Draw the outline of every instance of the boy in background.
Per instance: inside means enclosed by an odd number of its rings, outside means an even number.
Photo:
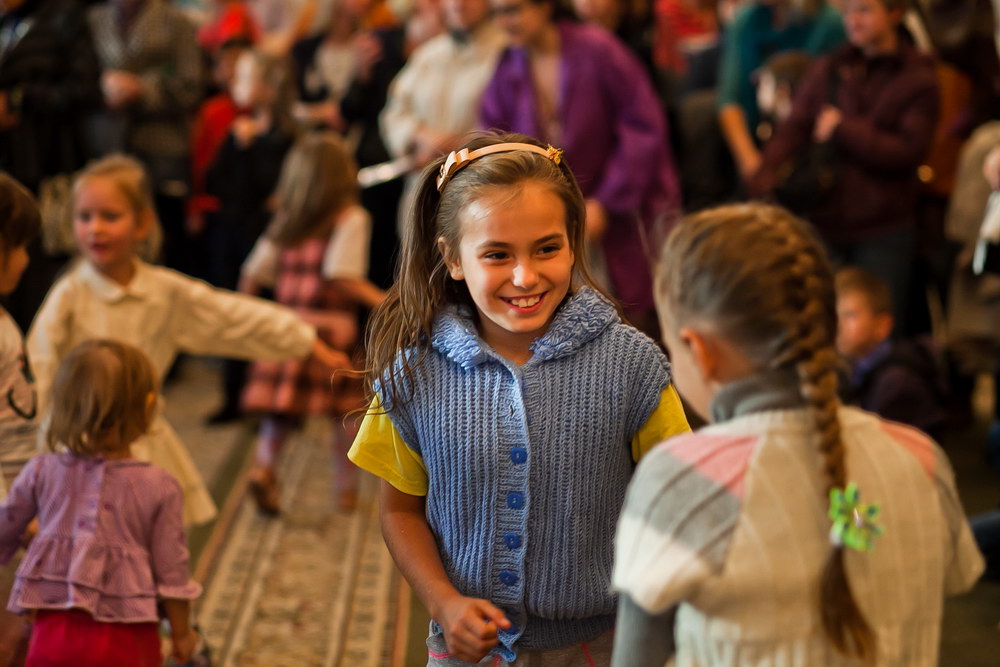
[[[914,426],[937,438],[947,422],[947,387],[934,353],[927,344],[917,341],[892,340],[894,324],[891,295],[888,285],[874,274],[856,267],[840,269],[836,276],[838,329],[837,350],[850,363],[850,374],[841,391],[844,402],[856,405],[885,418]]]

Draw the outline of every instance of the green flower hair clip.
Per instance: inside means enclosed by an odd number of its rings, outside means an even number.
[[[836,546],[843,546],[865,552],[872,550],[874,539],[883,534],[883,528],[877,524],[880,509],[877,504],[862,505],[859,500],[859,490],[854,482],[847,484],[845,489],[835,488],[830,490],[830,506],[827,514],[833,522],[830,532],[831,542]]]

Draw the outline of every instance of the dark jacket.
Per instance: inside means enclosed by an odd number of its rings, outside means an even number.
[[[887,419],[911,425],[939,438],[948,421],[947,409],[949,392],[942,368],[929,346],[920,341],[887,341],[854,368],[853,375],[843,385],[842,397],[845,403],[853,404]]]
[[[378,118],[386,103],[389,85],[405,63],[403,30],[396,28],[373,30],[382,47],[382,57],[373,67],[371,77],[365,82],[354,79],[340,103],[340,111],[345,121],[350,124],[357,124],[362,128],[355,157],[360,168],[391,159],[381,137]],[[325,100],[328,94],[325,89],[311,90],[306,83],[308,71],[315,67],[316,55],[325,38],[324,34],[299,41],[292,49],[292,58],[295,64],[299,96],[305,102],[320,102]]]
[[[803,154],[811,143],[815,120],[830,98],[829,87],[836,86],[835,105],[842,113],[842,121],[833,134],[832,141],[837,157],[837,184],[827,200],[806,215],[830,242],[850,243],[913,224],[919,185],[917,172],[930,146],[938,116],[939,103],[937,82],[932,61],[906,44],[901,44],[897,54],[868,59],[856,48],[849,46],[819,60],[810,69],[797,92],[790,117],[777,130],[764,149],[762,168],[750,183],[751,195],[766,196],[775,185],[775,175],[792,159]]]
[[[30,0],[16,11],[0,16],[0,34],[21,35],[6,40],[6,49],[0,51],[0,89],[7,97],[9,106],[20,117],[17,125],[0,133],[0,167],[32,189],[37,189],[42,178],[79,169],[86,158],[81,129],[82,112],[100,105],[99,68],[82,3],[72,0]]]
[[[214,261],[209,276],[214,285],[228,289],[236,289],[241,265],[272,218],[268,202],[276,188],[285,156],[293,142],[293,137],[275,126],[245,147],[239,146],[231,133],[223,143],[206,173],[206,191],[219,199],[219,210],[207,216],[209,240]]]

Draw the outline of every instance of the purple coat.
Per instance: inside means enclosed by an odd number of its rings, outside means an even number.
[[[599,28],[560,21],[558,25],[561,46],[560,81],[558,116],[562,134],[562,146],[585,197],[598,200],[609,213],[609,228],[602,242],[614,288],[628,310],[650,310],[653,306],[649,258],[659,249],[647,245],[663,241],[665,229],[680,209],[679,184],[667,137],[666,124],[659,101],[639,60],[611,34]],[[516,132],[546,140],[539,120],[529,57],[524,49],[510,47],[503,53],[481,103],[481,126]]]

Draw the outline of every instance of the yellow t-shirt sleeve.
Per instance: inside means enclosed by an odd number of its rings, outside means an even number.
[[[661,442],[674,436],[691,430],[685,415],[682,404],[672,384],[668,384],[661,393],[659,404],[644,424],[633,437],[631,443],[632,458],[636,463],[651,449]]]
[[[362,422],[354,442],[348,453],[348,458],[357,466],[385,480],[401,492],[416,496],[426,496],[428,491],[428,478],[425,466],[421,456],[404,442],[387,414],[382,411],[376,398],[372,402]]]

